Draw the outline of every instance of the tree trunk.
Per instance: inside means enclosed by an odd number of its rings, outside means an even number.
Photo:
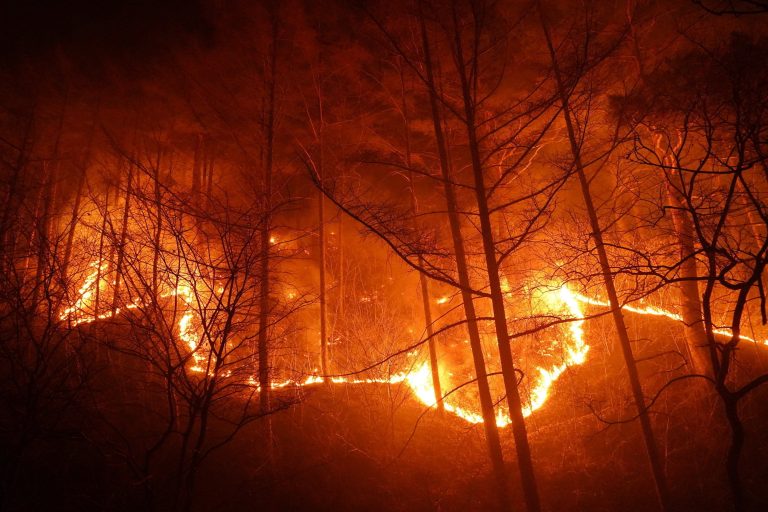
[[[35,277],[33,283],[32,306],[35,308],[40,297],[40,292],[43,285],[42,281],[45,269],[49,267],[50,249],[51,214],[53,199],[53,192],[56,175],[56,164],[49,162],[43,162],[44,176],[43,189],[40,199],[40,204],[36,210],[35,228],[35,232],[37,240],[37,251]]]
[[[42,203],[42,209],[38,206],[37,210],[35,231],[38,238],[37,265],[35,277],[33,284],[32,305],[36,307],[42,282],[44,268],[49,265],[50,249],[51,220],[53,205],[55,197],[56,180],[60,161],[59,148],[63,131],[66,108],[66,102],[59,120],[51,161],[43,163],[44,171],[44,176],[43,192],[41,197]]]
[[[111,181],[107,186],[105,193],[104,206],[104,212],[99,233],[99,244],[97,264],[97,274],[95,282],[94,309],[94,317],[98,318],[101,301],[101,294],[102,268],[104,261],[104,248],[105,236],[108,220],[109,222],[109,211],[110,205],[109,201],[111,190]]]
[[[625,362],[635,404],[640,422],[647,455],[655,487],[660,509],[669,510],[669,496],[665,478],[644,398],[628,332],[619,303],[596,209],[593,203],[588,180],[582,163],[579,142],[571,116],[569,100],[561,74],[546,18],[540,0],[537,5],[543,31],[549,51],[571,150],[584,202],[586,207],[599,260],[600,267]]]
[[[86,167],[84,166],[81,172],[76,191],[76,195],[68,225],[68,230],[67,237],[62,265],[61,276],[63,281],[67,279],[68,272],[77,224],[82,195],[86,180]]]
[[[128,163],[128,172],[127,176],[125,198],[120,236],[116,249],[117,253],[117,258],[115,266],[115,282],[113,290],[112,315],[116,315],[120,302],[120,291],[121,281],[123,277],[123,265],[125,254],[125,247],[127,240],[129,215],[130,213],[130,199],[132,192],[132,185],[134,164],[132,161]]]
[[[528,438],[507,325],[503,291],[501,285],[492,226],[487,198],[475,121],[475,109],[471,83],[464,66],[464,59],[458,15],[454,8],[455,49],[458,64],[457,68],[461,85],[466,126],[483,244],[483,248],[490,288],[495,328],[505,389],[517,454],[517,458],[527,510],[531,512],[540,511],[540,501]]]
[[[679,273],[681,280],[678,287],[685,335],[693,371],[695,373],[706,375],[712,375],[711,366],[708,362],[707,339],[705,331],[698,285],[699,278],[696,261],[693,228],[692,223],[686,212],[682,210],[682,204],[673,188],[667,183],[667,197],[672,206],[672,217],[676,236],[679,246],[681,264]]]
[[[199,195],[201,191],[201,163],[203,140],[203,135],[198,133],[194,153],[193,161],[191,193],[193,202],[199,200]]]
[[[74,240],[79,215],[79,211],[85,184],[87,183],[88,168],[90,164],[91,151],[95,128],[95,119],[89,131],[88,139],[81,163],[79,165],[81,173],[78,182],[75,199],[68,227],[67,238],[62,266],[61,275],[63,280],[67,280],[68,272]]]
[[[684,331],[693,373],[712,376],[711,364],[708,360],[708,341],[705,328],[698,285],[699,278],[695,253],[695,240],[693,223],[684,207],[684,201],[679,192],[671,181],[671,176],[665,173],[666,186],[665,190],[670,209],[681,262],[679,272],[681,280],[678,285],[678,293],[684,326]],[[669,154],[669,150],[661,147],[661,135],[654,135],[656,142],[656,155],[671,169],[676,169],[676,162],[674,156]]]
[[[450,227],[456,258],[457,270],[465,313],[483,420],[485,435],[496,483],[498,498],[502,510],[511,510],[512,502],[507,477],[488,379],[470,284],[463,239],[460,226],[455,192],[451,181],[447,148],[443,135],[441,118],[434,81],[428,36],[423,14],[420,17],[420,24],[431,110],[449,219]]]
[[[419,277],[423,311],[428,344],[429,356],[435,402],[440,412],[444,412],[444,406],[439,373],[437,350],[432,318],[428,283],[426,275],[420,272]],[[412,167],[409,118],[405,90],[403,69],[400,65],[401,92],[406,154],[406,165],[409,171],[408,175],[410,195],[411,210],[414,216],[418,213],[418,204],[415,189],[414,177]],[[418,266],[424,268],[423,257],[418,255]],[[415,218],[413,224],[417,224]]]
[[[343,322],[345,301],[344,262],[344,212],[339,209],[338,234],[338,274],[337,281],[338,285],[337,294],[337,307],[333,330],[334,334],[340,329],[339,324]]]
[[[212,205],[213,183],[215,156],[214,142],[209,138],[203,138],[202,147],[201,151],[202,155],[202,160],[201,164],[202,168],[202,180],[205,187],[205,201],[204,203],[208,209]]]
[[[728,450],[726,465],[727,473],[734,506],[735,512],[741,512],[747,509],[739,473],[739,463],[744,443],[745,435],[743,425],[739,416],[738,409],[738,399],[721,393],[725,410],[726,417],[731,430],[731,444]]]
[[[318,222],[319,250],[319,269],[320,291],[319,295],[320,315],[320,339],[321,361],[321,373],[324,379],[328,378],[328,355],[327,322],[326,272],[326,246],[324,202],[324,195],[319,188],[318,207]],[[322,150],[318,166],[319,178],[322,179]]]
[[[259,327],[258,336],[258,362],[260,394],[260,413],[266,415],[270,411],[270,395],[271,389],[269,360],[268,337],[270,306],[270,235],[272,216],[272,185],[275,121],[275,93],[277,46],[277,19],[276,14],[272,12],[272,34],[268,90],[267,118],[265,123],[266,141],[264,168],[264,213],[260,239],[261,249]],[[269,455],[272,456],[271,424],[267,418],[267,438]]]
[[[159,295],[159,262],[161,250],[162,222],[162,198],[160,181],[161,173],[160,169],[162,158],[162,149],[158,147],[157,158],[154,173],[154,195],[156,224],[153,245],[154,252],[152,266],[152,301],[156,303]]]
[[[325,198],[321,188],[318,188],[318,227],[319,249],[319,274],[320,338],[320,351],[321,375],[328,384],[329,368],[327,318],[327,293],[326,247],[327,243],[325,229]],[[324,172],[324,115],[322,91],[318,83],[317,88],[318,113],[319,117],[317,133],[318,153],[317,171],[319,180],[322,184]]]
[[[700,297],[698,287],[698,273],[696,264],[692,223],[686,212],[682,209],[683,203],[677,191],[671,185],[666,175],[666,194],[672,209],[673,224],[680,251],[680,276],[682,280],[678,287],[678,294],[684,326],[684,332],[693,373],[712,375],[707,352],[707,338],[704,326]],[[630,32],[631,46],[640,79],[645,82],[647,78],[631,7],[631,3],[627,1],[626,10]],[[656,154],[663,161],[671,165],[670,169],[675,169],[675,160],[660,144],[661,138],[655,135],[656,143]]]
[[[11,232],[11,216],[18,211],[18,189],[22,172],[25,169],[31,148],[31,143],[33,123],[34,116],[31,113],[26,124],[22,141],[18,150],[18,156],[13,167],[13,171],[4,203],[3,215],[0,221],[0,254],[7,258],[10,265],[14,260],[16,235],[14,231],[12,247],[10,254],[6,247],[9,245],[8,237]]]

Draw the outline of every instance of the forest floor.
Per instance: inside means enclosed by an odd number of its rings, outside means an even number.
[[[230,443],[212,454],[203,466],[194,491],[193,510],[222,512],[251,510],[378,511],[438,510],[451,511],[496,510],[496,503],[482,427],[424,407],[412,398],[406,384],[339,385],[306,387],[302,401],[270,417],[273,446],[270,457],[264,443],[267,422],[263,420],[248,425]],[[586,363],[565,372],[553,387],[549,401],[527,421],[544,510],[604,511],[656,510],[655,499],[637,422],[612,422],[633,417],[620,351],[614,343],[608,318],[588,323],[586,335],[592,344]],[[24,468],[16,476],[12,500],[6,502],[7,510],[139,510],[139,487],[114,451],[104,449],[106,436],[99,438],[90,427],[70,418],[71,429],[37,443],[25,458]],[[730,509],[724,462],[730,436],[720,406],[703,380],[684,380],[667,388],[654,405],[653,422],[676,510],[715,511]],[[740,471],[752,510],[768,510],[768,386],[763,386],[745,400],[740,409],[747,432]],[[679,325],[665,319],[635,321],[628,315],[647,396],[651,396],[671,377],[682,372],[674,361],[681,342]],[[744,378],[768,367],[768,348],[745,345],[739,353],[739,376]],[[502,439],[517,511],[523,509],[510,429],[502,429]]]
[[[221,493],[227,482],[238,482],[241,467],[254,467],[247,454],[250,441],[246,435],[211,466],[211,492],[200,492],[206,498],[204,510],[244,510],[242,503],[259,503],[259,510],[456,510],[494,510],[496,506],[481,425],[470,425],[453,416],[425,409],[409,397],[406,386],[366,385],[313,388],[301,404],[273,417],[275,446],[273,471],[268,479],[258,470],[251,481]],[[621,354],[612,337],[608,318],[590,323],[586,336],[593,341],[586,364],[567,371],[555,385],[551,399],[527,421],[544,509],[550,510],[628,511],[657,509],[638,423],[610,423],[634,416]],[[720,407],[705,380],[683,380],[665,389],[654,406],[653,421],[676,510],[721,511],[730,509],[724,463],[730,436]],[[652,396],[669,378],[685,371],[676,367],[676,351],[682,348],[680,325],[665,319],[635,319],[628,315],[647,395]],[[740,469],[752,509],[768,511],[768,385],[746,400],[740,410],[746,426],[747,438]],[[741,378],[768,367],[768,348],[745,345],[739,355]],[[523,509],[510,429],[501,430],[518,511]]]

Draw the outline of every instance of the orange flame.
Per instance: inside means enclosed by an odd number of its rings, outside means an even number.
[[[523,411],[526,417],[544,405],[552,385],[569,365],[584,363],[588,348],[583,338],[583,316],[577,300],[579,296],[564,285],[557,290],[544,293],[542,297],[549,307],[569,314],[574,320],[570,327],[571,338],[567,344],[565,361],[551,368],[538,367],[539,379],[531,391],[529,403]],[[328,378],[332,384],[392,384],[405,383],[419,402],[428,407],[436,407],[429,363],[423,363],[405,371],[394,374],[387,378],[351,378],[334,376]],[[178,337],[192,356],[192,363],[188,370],[196,373],[204,372],[203,364],[205,357],[200,351],[201,337],[195,328],[194,302],[195,294],[190,284],[184,282],[161,297],[179,296],[186,307],[178,321]],[[95,262],[90,265],[93,269],[86,277],[78,292],[77,300],[61,311],[60,318],[69,320],[75,325],[111,317],[112,311],[98,315],[92,310],[96,287],[103,284],[95,281],[105,275],[108,264]],[[445,397],[444,402],[445,410],[466,421],[474,424],[483,422],[481,413],[455,403],[452,397]],[[302,380],[290,379],[270,382],[270,389],[310,386],[326,382],[322,376],[311,375]],[[496,423],[501,427],[508,425],[511,421],[507,412],[501,408],[496,413]],[[125,308],[130,309],[140,306],[140,302],[136,301]],[[260,389],[255,379],[251,376],[250,383]],[[445,304],[450,298],[444,297],[437,301]]]
[[[584,314],[581,308],[583,304],[604,307],[611,306],[607,302],[589,297],[574,291],[566,284],[537,294],[534,298],[535,308],[541,312],[557,314],[569,321],[567,339],[560,341],[564,353],[561,363],[548,367],[536,367],[537,376],[531,389],[523,413],[526,418],[543,407],[549,397],[552,386],[568,367],[585,363],[589,349],[584,333]],[[328,378],[331,384],[406,384],[420,404],[431,408],[436,406],[430,365],[426,362],[385,378],[353,378],[334,376]],[[201,351],[202,337],[196,330],[194,309],[195,291],[187,281],[161,296],[178,296],[184,304],[184,309],[178,321],[178,337],[193,358],[189,370],[193,372],[204,372],[203,363],[206,357]],[[108,263],[93,262],[90,266],[93,270],[86,276],[76,299],[60,313],[60,319],[69,321],[74,325],[111,317],[113,312],[98,314],[93,309],[97,286],[102,286]],[[453,396],[446,396],[442,402],[446,411],[471,424],[483,423],[482,415],[475,408],[457,403],[458,399]],[[311,375],[301,380],[290,379],[270,382],[270,388],[275,390],[291,387],[304,387],[324,383],[325,379],[318,375]],[[640,307],[626,304],[621,309],[644,315],[661,316],[677,321],[683,321],[680,315],[655,306]],[[511,424],[510,416],[503,406],[495,411],[496,423],[500,428]],[[730,335],[731,331],[727,329],[715,329],[716,334]],[[124,309],[134,309],[142,304],[136,300]],[[261,390],[255,378],[250,377],[248,382]],[[450,300],[447,296],[436,300],[441,304]],[[744,340],[757,342],[752,338],[741,336]],[[761,343],[768,345],[768,339]]]

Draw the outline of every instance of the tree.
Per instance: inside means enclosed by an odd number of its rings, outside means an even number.
[[[746,510],[747,504],[739,471],[739,462],[745,439],[744,427],[739,412],[739,402],[768,380],[765,374],[740,380],[733,372],[739,346],[744,345],[743,334],[745,318],[753,309],[766,323],[763,275],[766,259],[764,184],[765,168],[766,101],[760,87],[767,68],[762,41],[753,41],[741,34],[733,34],[728,45],[708,52],[694,51],[672,62],[673,69],[686,71],[672,80],[667,70],[659,70],[651,82],[653,103],[649,115],[667,143],[667,158],[658,158],[657,143],[638,134],[637,158],[646,165],[663,171],[671,196],[681,199],[666,205],[691,221],[691,248],[674,266],[682,266],[686,260],[692,260],[704,270],[694,284],[703,286],[698,298],[701,304],[710,368],[702,377],[711,383],[721,402],[732,435],[726,468],[735,510]],[[691,279],[690,275],[681,273],[679,280]],[[717,318],[725,318],[724,330]]]
[[[611,267],[603,238],[603,230],[591,195],[589,182],[581,156],[581,136],[576,132],[569,99],[569,93],[562,73],[544,9],[540,1],[537,5],[542,27],[551,59],[558,94],[576,171],[587,212],[605,288],[622,350],[641,427],[647,455],[661,510],[668,510],[670,506],[668,490],[661,460],[658,451],[646,405],[632,348],[628,330],[624,321]]]

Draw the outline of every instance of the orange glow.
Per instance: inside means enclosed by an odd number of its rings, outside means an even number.
[[[569,366],[584,364],[589,348],[584,339],[583,316],[577,296],[566,284],[558,288],[540,293],[536,300],[546,312],[560,315],[574,320],[569,325],[569,339],[563,340],[565,356],[562,363],[548,368],[537,367],[538,377],[531,389],[528,404],[524,406],[523,413],[526,418],[544,405],[548,399],[551,387]],[[408,373],[405,381],[411,389],[415,397],[423,404],[429,407],[435,407],[434,390],[429,365],[425,364]],[[483,418],[475,403],[473,407],[455,404],[452,397],[447,397],[444,401],[445,410],[471,424],[483,423]],[[511,422],[510,416],[504,407],[499,407],[495,414],[497,427],[507,427]]]
[[[589,350],[585,338],[583,305],[609,307],[609,303],[575,292],[567,284],[532,293],[531,302],[535,312],[557,316],[570,321],[567,328],[567,339],[557,340],[563,351],[562,361],[549,367],[537,366],[534,375],[530,375],[531,385],[522,413],[527,417],[545,405],[550,395],[552,386],[568,367],[584,364]],[[204,372],[204,363],[207,357],[201,350],[203,335],[197,331],[195,308],[196,292],[190,284],[200,279],[185,279],[175,289],[165,292],[161,297],[179,296],[183,303],[181,315],[178,321],[178,338],[183,344],[192,358],[189,370],[196,373]],[[430,366],[425,362],[384,378],[355,378],[335,376],[328,377],[332,384],[406,384],[419,402],[430,408],[436,406]],[[93,269],[85,278],[76,298],[69,307],[62,310],[59,318],[70,321],[74,325],[111,317],[112,312],[95,315],[93,309],[98,276],[103,276],[98,286],[104,288],[105,283],[103,278],[108,269],[108,264],[93,262],[88,267]],[[471,424],[481,423],[483,419],[477,404],[461,402],[455,395],[444,397],[444,406],[446,411]],[[313,373],[302,380],[289,379],[270,383],[271,389],[312,386],[326,382],[322,376]],[[640,307],[625,304],[622,309],[641,315],[662,316],[681,323],[682,317],[675,313],[653,306]],[[512,423],[505,406],[499,406],[496,411],[496,422],[499,427],[504,427]],[[726,329],[715,329],[716,334],[731,335],[730,331]],[[437,299],[438,305],[450,301],[449,295]],[[135,301],[125,309],[137,308],[142,303]],[[293,290],[285,294],[291,299],[297,296]],[[416,357],[419,351],[410,351],[408,357]],[[260,389],[253,376],[248,381]],[[741,336],[745,340],[755,342],[752,338]],[[361,301],[370,300],[370,297],[362,297]],[[447,371],[447,377],[453,375]]]
[[[583,314],[580,308],[580,302],[600,304],[594,300],[590,302],[564,285],[556,289],[540,293],[535,300],[537,307],[548,313],[553,313],[575,320],[569,324],[569,339],[564,340],[565,356],[561,363],[551,367],[538,367],[528,402],[524,409],[526,417],[545,405],[552,385],[569,366],[583,364],[589,348],[584,340],[583,323]],[[161,297],[178,296],[183,304],[177,325],[178,338],[192,357],[189,370],[196,373],[204,372],[205,355],[201,350],[203,336],[198,331],[195,309],[196,293],[191,284],[200,279],[184,279],[175,289],[164,292]],[[425,362],[385,378],[353,378],[334,376],[329,377],[331,384],[406,384],[419,402],[428,407],[435,407],[435,401],[429,364]],[[94,262],[90,266],[93,270],[86,276],[75,301],[61,312],[60,319],[69,319],[73,325],[90,322],[112,316],[112,311],[96,316],[93,312],[96,284],[100,271],[102,276],[106,273],[107,265]],[[444,401],[445,410],[471,424],[482,423],[482,417],[476,404],[458,403],[459,399],[449,395]],[[301,380],[274,381],[269,385],[273,389],[309,386],[324,383],[325,379],[319,375],[311,375]],[[501,427],[508,425],[511,421],[507,412],[502,406],[496,412],[496,423]],[[451,299],[448,295],[438,299],[438,303],[446,303]],[[138,307],[142,304],[135,300],[127,309]],[[287,298],[295,297],[294,291],[286,293]],[[408,356],[416,357],[419,351],[412,351]],[[258,387],[255,377],[248,380]],[[98,286],[104,286],[103,279]]]
[[[683,322],[682,316],[676,313],[654,306],[650,306],[640,307],[627,304],[620,307],[623,310],[642,315],[659,316],[665,317],[674,321]],[[582,294],[574,293],[574,299],[582,303],[596,306],[607,307],[611,307],[609,302],[591,298]],[[745,335],[741,334],[739,340],[768,346],[768,339],[760,341]],[[730,329],[722,328],[714,328],[713,332],[718,335],[726,336],[730,336],[734,333]]]

